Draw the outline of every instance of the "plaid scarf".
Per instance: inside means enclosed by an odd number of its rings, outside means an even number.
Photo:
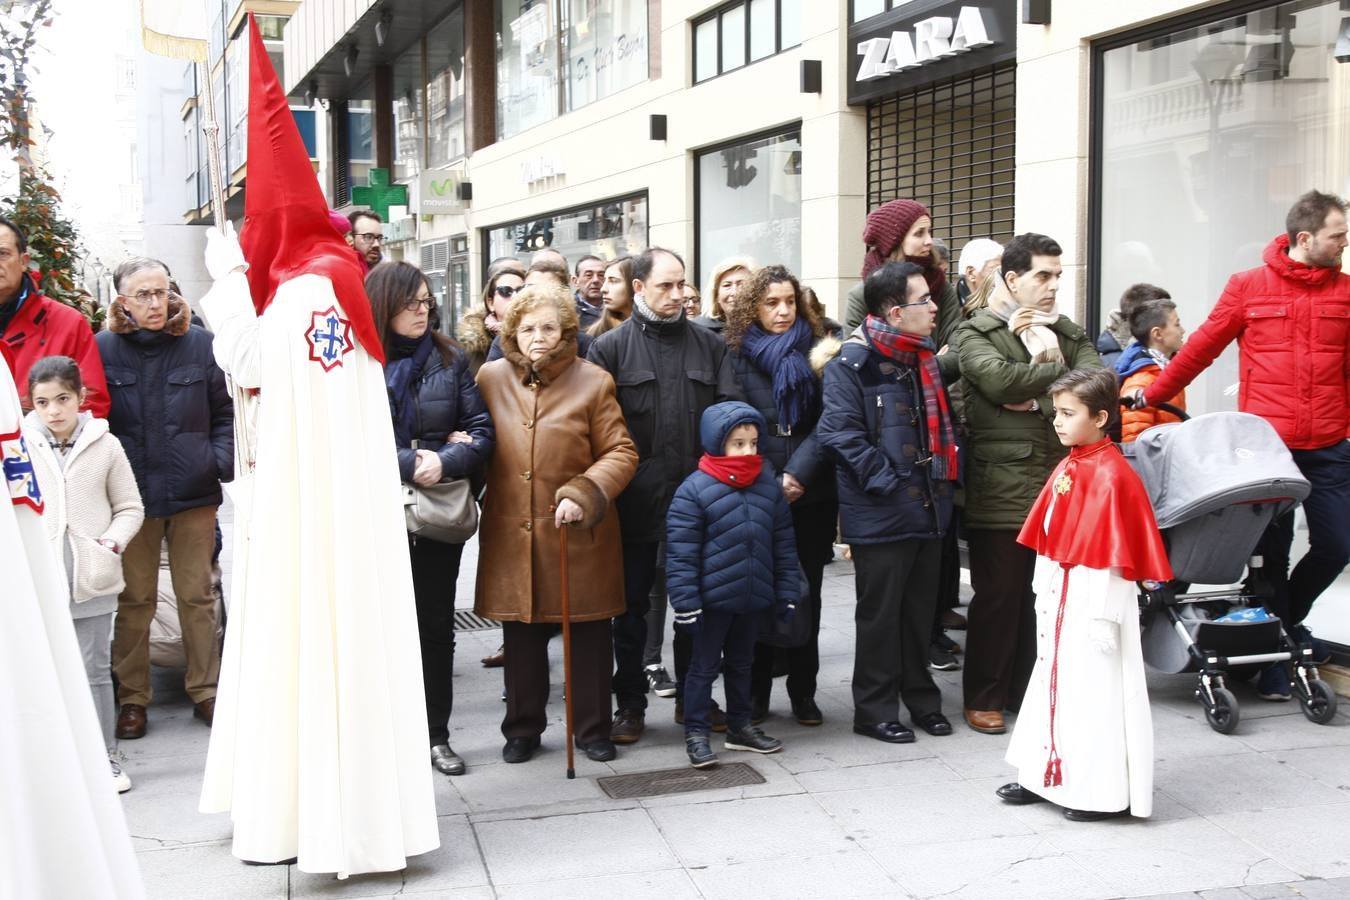
[[[879,353],[898,364],[916,369],[919,373],[927,426],[928,448],[931,457],[930,470],[931,478],[942,480],[956,480],[958,474],[957,445],[953,418],[936,359],[934,345],[931,340],[897,330],[878,317],[869,314],[863,324],[868,341]]]

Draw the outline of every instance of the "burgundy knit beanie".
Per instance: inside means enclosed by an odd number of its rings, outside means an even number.
[[[903,240],[905,236],[919,218],[931,215],[928,209],[917,201],[906,199],[895,199],[882,205],[867,216],[862,238],[867,249],[861,275],[865,279],[876,269],[883,265]]]

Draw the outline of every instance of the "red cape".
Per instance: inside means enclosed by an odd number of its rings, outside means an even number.
[[[1105,438],[1097,443],[1074,448],[1054,471],[1035,502],[1017,540],[1041,555],[1067,566],[1084,566],[1095,569],[1120,568],[1125,579],[1169,581],[1173,576],[1149,499],[1141,482],[1115,445]],[[1048,507],[1058,497],[1048,529],[1042,529]]]
[[[364,286],[365,270],[357,255],[336,232],[292,113],[253,18],[249,13],[250,67],[247,170],[244,223],[240,235],[241,248],[249,264],[247,276],[256,311],[261,315],[272,300],[280,283],[307,273],[329,278],[357,341],[368,354],[383,364],[384,354]]]

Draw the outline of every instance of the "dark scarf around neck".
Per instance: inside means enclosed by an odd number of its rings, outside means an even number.
[[[398,335],[391,335],[388,353],[389,359],[385,366],[385,377],[397,446],[401,448],[412,447],[417,421],[416,384],[421,378],[431,354],[436,349],[432,331],[429,327],[420,338],[409,338]]]
[[[774,400],[779,424],[791,429],[802,422],[819,407],[821,392],[820,382],[813,374],[807,361],[814,337],[810,324],[799,316],[787,332],[777,335],[769,334],[757,323],[751,324],[742,338],[742,351],[755,366],[772,379]]]
[[[936,358],[934,345],[931,339],[900,331],[870,313],[862,324],[868,341],[877,352],[899,364],[915,368],[919,373],[927,426],[931,477],[940,480],[956,480],[958,475],[957,443],[953,417]]]

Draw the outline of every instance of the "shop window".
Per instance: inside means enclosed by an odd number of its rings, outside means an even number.
[[[497,58],[498,138],[506,138],[646,80],[648,71],[647,0],[496,0]]]
[[[851,22],[856,23],[887,11],[904,6],[913,0],[851,0],[852,6]]]
[[[719,7],[693,21],[694,47],[694,82],[697,83],[740,68],[750,63],[766,58],[800,43],[801,0],[736,0]]]
[[[916,199],[933,210],[935,235],[945,241],[955,259],[970,238],[990,237],[1003,243],[1012,236],[1014,227],[1016,66],[1008,63],[968,76],[948,79],[868,104],[868,209],[897,198]]]
[[[1205,319],[1233,273],[1262,265],[1262,249],[1283,230],[1286,213],[1298,196],[1313,188],[1343,195],[1350,189],[1350,67],[1334,57],[1347,14],[1336,0],[1275,4],[1247,14],[1207,20],[1193,17],[1179,25],[1162,25],[1094,48],[1093,61],[1097,95],[1093,164],[1094,208],[1089,275],[1089,319],[1099,329],[1127,286],[1141,281],[1161,285],[1174,297],[1182,324],[1192,333]],[[1191,413],[1235,409],[1233,390],[1239,380],[1237,349],[1232,345],[1186,391]]]
[[[647,246],[648,234],[647,195],[643,193],[544,215],[485,229],[485,265],[498,257],[513,256],[528,264],[534,252],[547,247],[555,248],[573,263],[588,254],[610,259],[639,252]]]
[[[719,260],[731,256],[749,256],[760,264],[782,264],[795,273],[801,270],[801,212],[802,154],[799,128],[794,126],[789,132],[746,139],[697,153],[697,269],[699,286]]]
[[[427,166],[436,169],[464,156],[466,151],[464,53],[464,14],[462,5],[428,33],[426,40],[427,70],[431,79],[426,83],[427,121]]]

